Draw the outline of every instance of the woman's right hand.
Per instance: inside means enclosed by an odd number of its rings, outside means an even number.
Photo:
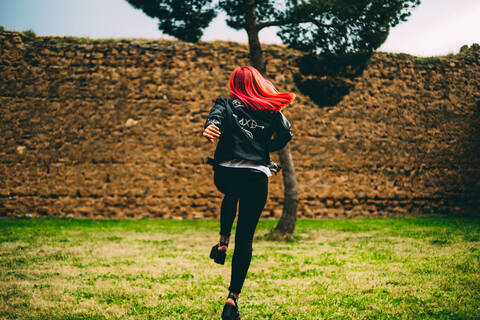
[[[219,128],[213,124],[211,124],[204,129],[203,136],[204,136],[213,143],[215,143],[218,138],[220,137],[221,133]]]

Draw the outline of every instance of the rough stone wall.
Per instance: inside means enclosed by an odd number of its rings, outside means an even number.
[[[228,95],[227,80],[234,67],[249,64],[246,45],[228,42],[204,42],[192,44],[175,41],[150,41],[134,40],[102,41],[48,37],[26,38],[23,34],[2,30],[0,37],[0,216],[152,217],[173,218],[218,218],[221,195],[214,187],[211,167],[203,163],[205,158],[213,154],[214,146],[201,136],[204,121],[216,97]],[[297,71],[294,61],[300,53],[275,45],[264,47],[268,62],[267,77],[282,91],[295,91],[298,95],[294,104],[283,111],[293,125],[294,138],[290,143],[299,185],[299,217],[325,217],[399,215],[461,210],[463,206],[478,207],[480,172],[480,61],[478,44],[471,47],[468,54],[427,60],[405,55],[378,53],[373,57],[370,66],[356,82],[356,88],[335,107],[319,108],[296,90],[291,76]],[[270,178],[269,200],[261,217],[280,217],[283,195],[281,175]]]

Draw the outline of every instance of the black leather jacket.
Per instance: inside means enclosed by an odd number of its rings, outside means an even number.
[[[215,103],[207,117],[204,128],[211,124],[215,124],[220,129],[221,135],[214,155],[213,164],[223,161],[233,159],[248,160],[265,165],[270,165],[270,157],[269,153],[280,150],[290,141],[293,136],[290,130],[291,127],[289,122],[281,112],[272,112],[265,110],[253,110],[247,107],[238,99],[225,98],[221,97],[216,99]],[[271,137],[275,134],[274,138]]]

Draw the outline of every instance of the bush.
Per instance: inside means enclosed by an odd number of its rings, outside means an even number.
[[[32,39],[36,37],[36,35],[34,31],[30,29],[26,30],[22,32],[24,36],[28,39]]]
[[[474,44],[470,47],[467,45],[462,46],[459,53],[458,52],[458,57],[465,58],[470,58],[475,57],[475,49],[476,45],[478,50],[478,44]]]

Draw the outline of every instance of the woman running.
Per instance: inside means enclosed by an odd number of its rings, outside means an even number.
[[[235,237],[235,246],[232,259],[231,278],[228,295],[222,314],[222,319],[240,319],[237,302],[251,261],[254,232],[267,199],[268,189],[268,179],[278,168],[270,159],[269,153],[283,148],[292,137],[289,122],[280,111],[294,100],[295,94],[278,92],[271,82],[267,80],[252,66],[243,66],[234,70],[230,76],[229,85],[231,98],[217,98],[206,120],[203,135],[214,144],[218,142],[213,159],[209,158],[207,162],[214,167],[214,182],[218,190],[224,194],[220,212],[220,241],[211,249],[210,256],[216,263],[224,264],[232,226],[237,212],[237,203],[239,208]]]

